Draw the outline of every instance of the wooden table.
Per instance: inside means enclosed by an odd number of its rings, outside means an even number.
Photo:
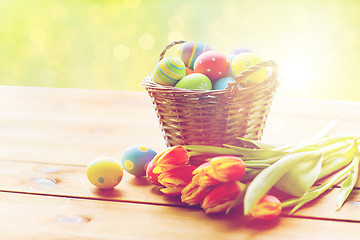
[[[131,92],[17,87],[1,86],[0,94],[0,239],[218,239],[358,239],[360,232],[360,197],[359,190],[355,190],[341,210],[337,212],[335,197],[338,187],[317,201],[307,205],[291,217],[285,214],[275,221],[267,222],[245,218],[233,213],[229,215],[206,215],[201,209],[185,207],[177,198],[167,197],[159,192],[159,188],[151,185],[143,178],[136,178],[126,173],[121,183],[113,191],[99,191],[88,182],[85,174],[87,164],[94,158],[100,156],[108,156],[119,159],[124,149],[130,145],[143,144],[150,146],[158,152],[166,148],[149,98],[145,92]],[[274,100],[272,108],[262,140],[283,143],[297,142],[310,138],[335,118],[339,119],[337,132],[360,135],[360,102],[333,101],[280,98]]]

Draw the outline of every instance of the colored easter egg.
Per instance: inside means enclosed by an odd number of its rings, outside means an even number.
[[[168,85],[173,86],[182,78],[186,75],[186,71],[185,66],[181,59],[177,57],[169,57],[161,60],[156,66],[152,74],[152,78],[154,82],[164,85]]]
[[[233,61],[232,61],[231,65],[234,75],[238,75],[243,71],[260,62],[264,60],[260,57],[252,53],[243,53],[234,57]],[[267,74],[267,72],[266,67],[248,75],[245,79],[240,82],[244,86],[249,86],[249,85],[261,83],[265,81]]]
[[[152,161],[148,164],[146,171],[146,176],[149,182],[153,184],[153,185],[162,186],[162,184],[158,182],[158,178],[161,173],[154,173],[153,170],[155,167],[155,166]]]
[[[222,78],[216,81],[213,85],[213,90],[223,90],[227,88],[229,83],[235,81],[233,77],[226,77]],[[238,87],[241,88],[240,84],[238,84]]]
[[[199,73],[193,73],[191,74],[186,76],[179,81],[179,82],[174,86],[178,88],[191,89],[210,90],[212,89],[212,84],[210,80],[206,75]]]
[[[123,175],[123,169],[119,163],[112,158],[106,157],[97,157],[88,165],[86,174],[89,181],[95,186],[101,189],[109,189],[113,188],[119,184],[122,179]]]
[[[229,52],[228,57],[230,61],[231,63],[233,59],[233,58],[238,55],[242,53],[251,52],[253,52],[249,49],[244,47],[240,47],[236,48]]]
[[[145,176],[146,174],[146,169],[148,164],[154,157],[157,153],[152,149],[146,146],[142,145],[135,145],[129,147],[122,153],[121,160],[121,165],[123,166],[124,170],[133,175],[138,176]]]
[[[228,58],[223,54],[218,52],[212,51],[207,51],[199,56],[196,60],[194,64],[194,70],[196,73],[200,73],[204,74],[209,77],[212,81],[215,81],[225,76],[228,72],[230,68],[230,62]]]
[[[180,46],[178,50],[178,54],[181,59],[185,64],[188,68],[193,69],[194,63],[198,56],[207,51],[213,50],[209,47],[209,46],[203,43],[199,42],[186,42],[181,45]]]

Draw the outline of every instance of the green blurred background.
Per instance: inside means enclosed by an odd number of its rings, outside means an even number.
[[[316,1],[310,0],[297,1],[275,0],[271,1],[259,0],[234,1],[228,0],[217,1],[195,0],[176,1],[162,0],[86,0],[61,1],[41,0],[0,0],[0,85],[37,86],[71,88],[122,90],[131,91],[145,91],[141,84],[142,79],[152,71],[156,64],[160,53],[167,44],[175,40],[201,41],[208,44],[215,50],[226,54],[236,47],[248,47],[264,58],[274,60],[279,64],[282,83],[277,94],[282,96],[293,96],[326,99],[336,99],[360,101],[360,81],[359,77],[360,57],[360,0],[329,1],[321,0]],[[168,52],[168,56],[176,54],[175,49]]]

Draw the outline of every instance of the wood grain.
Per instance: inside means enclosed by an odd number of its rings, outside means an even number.
[[[170,239],[305,239],[344,239],[344,233],[348,239],[356,239],[359,233],[358,229],[360,200],[360,189],[355,190],[340,211],[335,211],[337,188],[299,210],[294,216],[288,217],[286,210],[278,222],[261,222],[242,217],[236,212],[229,215],[206,215],[203,211],[196,208],[184,207],[177,198],[169,198],[159,193],[159,188],[148,184],[145,179],[137,178],[125,173],[124,178],[114,191],[99,191],[88,182],[85,176],[86,166],[93,158],[106,155],[119,160],[122,152],[126,147],[137,144],[145,144],[157,151],[165,150],[165,146],[150,99],[145,92],[129,92],[0,86],[0,198],[2,213],[0,220],[0,239],[153,239],[166,235]],[[360,136],[360,102],[350,102],[287,98],[275,98],[265,130],[263,140],[275,143],[295,143],[310,138],[334,119],[339,119],[339,124],[335,132]]]
[[[194,209],[160,206],[152,206],[144,204],[137,204],[53,197],[47,197],[23,194],[0,193],[0,198],[2,205],[2,215],[0,225],[0,238],[5,239],[27,239],[31,240],[52,239],[158,239],[166,236],[166,239],[184,239],[185,235],[189,239],[317,239],[344,239],[344,233],[348,239],[356,239],[358,235],[358,223],[350,222],[320,220],[282,217],[275,221],[266,222],[244,218],[235,213],[227,216],[221,215],[207,215]]]
[[[168,197],[159,191],[160,187],[154,186],[147,181],[145,177],[135,177],[125,172],[123,179],[119,185],[112,190],[100,190],[90,184],[85,175],[86,168],[81,166],[53,165],[36,163],[0,161],[0,191],[4,191],[24,193],[46,195],[104,200],[127,202],[134,202],[148,204],[165,205],[187,207],[187,205],[181,203],[178,197]],[[336,211],[336,199],[339,189],[339,187],[327,192],[320,198],[306,205],[294,214],[296,216],[331,219],[360,221],[360,216],[358,213],[360,210],[360,191],[358,185],[358,189],[353,191],[348,200],[340,211]],[[291,208],[284,209],[284,213],[288,213]]]

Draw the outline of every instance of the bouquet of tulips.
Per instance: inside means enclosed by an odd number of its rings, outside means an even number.
[[[158,179],[151,178],[154,184],[164,186],[159,190],[164,194],[172,196],[179,196],[183,202],[189,205],[200,205],[206,213],[228,212],[236,206],[242,205],[244,214],[263,219],[271,219],[281,215],[282,208],[293,207],[289,214],[292,214],[306,203],[320,196],[336,184],[343,180],[337,199],[337,210],[341,208],[357,182],[360,154],[358,150],[358,137],[339,135],[328,136],[328,131],[324,131],[319,135],[309,140],[295,145],[275,145],[266,143],[262,141],[239,138],[239,146],[231,145],[226,145],[219,147],[200,145],[191,145],[171,147],[156,155],[151,163],[152,167],[146,174],[156,175]],[[189,159],[195,156],[204,156],[208,158],[199,166],[191,165]],[[274,187],[290,196],[280,202],[278,197],[270,194]],[[318,181],[326,177],[326,181]]]

